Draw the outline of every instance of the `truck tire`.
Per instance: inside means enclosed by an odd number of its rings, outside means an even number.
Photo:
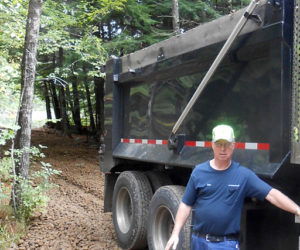
[[[159,250],[164,249],[169,238],[172,232],[174,225],[175,218],[185,187],[172,185],[170,186],[164,186],[158,189],[153,196],[150,205],[148,227],[147,235],[148,245],[149,250]],[[191,221],[190,216],[188,220],[185,224],[181,231],[178,244],[176,249],[183,249],[190,250],[190,245]]]
[[[155,193],[157,189],[158,189],[163,186],[167,185],[171,185],[173,184],[169,176],[166,174],[162,172],[156,171],[146,171],[145,173],[149,181],[152,188],[153,193]]]
[[[147,232],[146,234],[149,208],[150,201],[153,193],[149,182],[147,178],[143,173],[136,171],[125,171],[120,174],[115,185],[113,195],[112,214],[114,227],[119,244],[122,249],[142,249],[147,246]]]

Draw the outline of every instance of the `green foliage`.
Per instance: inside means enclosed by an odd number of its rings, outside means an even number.
[[[152,15],[152,6],[146,2],[133,0],[128,0],[123,10],[113,11],[102,17],[101,22],[103,26],[101,30],[101,36],[105,43],[104,45],[109,54],[119,55],[126,54],[145,47],[169,37],[172,33],[157,28],[158,22]],[[107,26],[108,31],[105,30]]]
[[[10,58],[11,56],[10,60],[21,61],[22,55],[22,48],[25,36],[26,17],[27,11],[27,7],[28,1],[14,0],[15,1],[7,0],[2,0],[0,3],[0,24],[1,28],[0,33],[0,56],[5,56],[6,58],[9,54]]]
[[[14,132],[14,130],[10,129],[0,129],[0,145],[5,145],[6,141],[9,140],[13,139],[15,135]]]
[[[6,181],[10,179],[11,175],[11,159],[9,157],[5,157],[1,159],[1,166],[0,171],[1,179],[2,181]]]
[[[211,20],[215,19],[221,16],[221,15],[214,7],[207,3],[202,1],[197,1],[196,4],[194,2],[190,1],[182,1],[184,2],[179,2],[179,11],[181,19],[181,28],[185,30],[191,29],[192,28],[201,23],[207,22]]]
[[[35,169],[31,169],[28,179],[26,179],[21,176],[15,176],[13,170],[12,157],[5,157],[0,160],[0,173],[1,179],[0,186],[0,204],[3,199],[9,199],[9,192],[5,192],[7,189],[10,190],[15,182],[19,187],[20,193],[15,194],[19,201],[19,205],[17,208],[17,215],[20,220],[28,221],[32,217],[35,212],[44,210],[49,200],[47,193],[54,185],[50,181],[51,176],[59,175],[60,171],[53,169],[50,164],[39,160],[45,157],[44,153],[39,150],[41,149],[48,148],[39,144],[39,148],[34,146],[30,148],[30,155],[31,163],[35,165]],[[2,130],[0,136],[0,140],[3,145],[5,141],[14,137],[12,130]],[[18,158],[22,153],[23,150],[14,150],[14,158],[15,163],[18,163]],[[6,151],[4,154],[10,156],[11,152]],[[39,161],[40,166],[36,165]]]
[[[88,82],[90,89],[94,87],[92,83],[94,77],[104,77],[101,70],[108,58],[112,55],[120,56],[133,52],[170,37],[173,33],[172,26],[172,15],[171,0],[98,0],[82,1],[48,0],[43,2],[43,7],[39,39],[36,77],[35,94],[44,99],[45,95],[43,79],[53,83],[53,75],[60,78],[68,83],[71,95],[67,101],[68,115],[75,111],[70,109],[74,103],[73,88],[73,82],[77,81],[81,112],[86,108],[86,93],[82,82]],[[1,121],[14,120],[20,92],[21,63],[24,44],[28,0],[1,0],[0,5],[0,87],[0,126],[8,126]],[[183,33],[199,24],[229,13],[247,5],[249,0],[183,0],[179,2],[180,26]],[[92,97],[92,104],[95,111],[95,101]]]
[[[19,70],[21,65],[11,60],[9,53],[7,51],[2,53],[6,55],[0,56],[0,100],[0,126],[6,126],[10,125],[7,118],[14,118],[14,112],[17,108],[17,104],[19,99],[19,87],[15,84],[20,78],[20,74]],[[0,49],[0,54],[1,54],[1,47]],[[1,41],[0,42],[0,48],[1,46]],[[0,39],[1,40],[1,34]]]
[[[129,53],[165,39],[173,35],[172,18],[172,1],[158,0],[146,0],[140,1],[132,0],[128,0],[124,9],[114,10],[101,17],[101,15],[93,16],[95,20],[99,20],[104,28],[101,33],[102,40],[106,42],[104,45],[109,54],[120,55]],[[202,23],[207,22],[246,6],[249,0],[221,1],[184,0],[178,1],[179,5],[180,27],[182,33]]]
[[[54,175],[59,175],[61,172],[52,168],[50,163],[46,163],[42,161],[40,161],[41,166],[39,170],[35,170],[31,172],[28,179],[25,179],[19,176],[17,179],[17,181],[20,185],[21,194],[16,194],[21,201],[18,210],[18,216],[26,221],[27,221],[32,217],[35,212],[39,211],[43,211],[46,207],[49,200],[47,193],[54,185],[53,183],[50,183],[49,179]],[[46,156],[36,147],[31,147],[30,156],[32,161],[35,161]],[[46,148],[44,146],[38,145],[42,148]]]
[[[60,174],[60,172],[51,168],[51,165],[48,163],[41,162],[42,168],[38,171],[34,171],[30,176],[28,180],[20,177],[18,181],[20,185],[20,189],[22,192],[20,195],[21,202],[18,208],[18,217],[23,219],[27,221],[32,217],[35,212],[39,211],[43,211],[46,207],[49,200],[47,193],[54,185],[48,181],[51,176]]]
[[[51,54],[57,51],[61,47],[65,49],[73,49],[76,42],[76,37],[72,37],[69,28],[76,25],[76,20],[68,8],[68,5],[63,1],[54,1],[50,0],[44,2],[43,7],[43,13],[41,19],[41,25],[39,43],[38,50],[40,55],[46,55]]]
[[[93,67],[94,66],[100,66],[96,64],[95,63],[95,62],[99,62],[99,63],[104,65],[105,61],[100,61],[104,59],[103,55],[106,53],[101,43],[101,39],[88,33],[87,32],[78,43],[75,51],[81,56],[81,60],[85,61],[86,62],[94,63]]]
[[[127,2],[127,0],[92,0],[90,1],[81,1],[79,5],[77,5],[78,8],[81,12],[82,13],[79,19],[81,24],[84,25],[94,23],[95,21],[97,22],[102,19],[102,17],[110,14],[111,12],[116,11],[121,11],[124,9],[125,5]]]
[[[22,57],[22,49],[25,36],[26,12],[26,8],[28,1],[6,0],[2,0],[0,3],[0,63],[0,111],[0,126],[5,126],[9,125],[8,119],[14,119],[14,111],[17,107],[20,86],[16,84],[20,81],[20,74],[21,76],[20,68]]]

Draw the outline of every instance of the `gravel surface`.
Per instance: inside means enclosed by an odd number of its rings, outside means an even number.
[[[103,198],[104,176],[100,171],[98,165],[98,156],[97,149],[89,146],[86,136],[80,136],[74,135],[72,139],[59,135],[53,130],[33,130],[32,141],[34,146],[39,144],[49,147],[43,151],[47,157],[42,161],[51,163],[53,168],[60,170],[63,173],[52,181],[58,185],[49,192],[50,200],[46,213],[38,214],[31,222],[26,235],[20,240],[19,244],[11,247],[10,249],[104,249],[117,250],[119,249],[112,224],[111,213],[103,213]]]

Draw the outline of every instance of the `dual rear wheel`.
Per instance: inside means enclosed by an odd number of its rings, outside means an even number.
[[[159,250],[164,249],[172,231],[177,210],[181,200],[185,187],[172,185],[164,186],[166,184],[170,184],[170,180],[165,176],[163,178],[162,173],[150,172],[143,173],[138,171],[125,171],[120,174],[115,185],[113,196],[113,204],[112,211],[113,221],[117,238],[122,249],[145,249],[148,244],[148,249]],[[190,249],[190,225],[189,221],[182,230],[180,236],[180,240],[177,249]],[[161,175],[161,176],[156,178],[155,175]]]

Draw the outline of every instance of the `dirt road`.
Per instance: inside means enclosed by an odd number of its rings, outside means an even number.
[[[62,175],[53,179],[58,186],[50,191],[50,200],[47,212],[36,217],[31,223],[27,233],[21,240],[18,245],[11,248],[12,249],[99,249],[106,249],[115,250],[119,249],[114,232],[110,213],[103,213],[103,193],[104,175],[99,171],[97,155],[97,149],[89,147],[84,136],[74,136],[72,139],[56,134],[54,130],[34,130],[32,138],[33,145],[40,144],[49,147],[43,151],[47,157],[42,161],[51,163],[54,168],[62,171]]]

